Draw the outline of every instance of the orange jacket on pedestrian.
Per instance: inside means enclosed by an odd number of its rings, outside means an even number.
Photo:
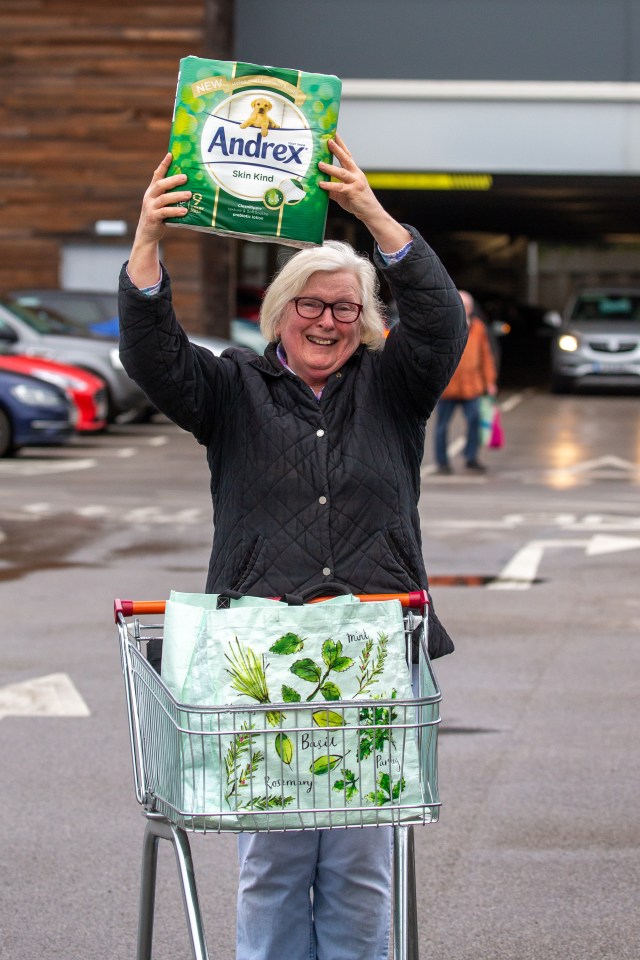
[[[462,356],[454,373],[443,393],[441,398],[450,400],[457,399],[468,400],[481,396],[496,385],[497,374],[491,346],[485,324],[477,317],[471,317],[468,340]]]

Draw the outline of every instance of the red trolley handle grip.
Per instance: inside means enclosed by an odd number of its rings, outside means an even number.
[[[115,599],[114,604],[114,615],[117,623],[119,614],[125,617],[156,614],[164,614],[167,601],[150,601]],[[363,602],[373,602],[399,600],[403,608],[421,607],[429,603],[427,590],[418,590],[405,593],[373,594],[356,595],[357,599]],[[331,599],[331,597],[319,597],[309,602],[316,603]]]

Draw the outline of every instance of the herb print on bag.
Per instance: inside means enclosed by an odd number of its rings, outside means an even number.
[[[362,603],[351,597],[292,607],[273,601],[244,598],[240,606],[219,611],[208,596],[197,619],[189,602],[175,612],[174,625],[190,623],[191,638],[170,657],[171,683],[183,704],[219,706],[217,712],[201,714],[207,733],[197,751],[185,752],[184,805],[198,811],[227,810],[241,829],[264,829],[265,822],[277,829],[391,822],[423,804],[416,737],[416,713],[407,662],[402,608],[396,601]]]
[[[286,806],[294,800],[291,796],[277,796],[269,802],[258,787],[261,763],[270,750],[275,752],[283,765],[292,770],[296,745],[302,755],[311,748],[312,758],[308,766],[303,760],[304,780],[290,781],[307,792],[312,790],[307,773],[313,778],[328,778],[329,788],[343,795],[345,805],[361,797],[360,776],[346,765],[349,754],[354,753],[360,771],[364,760],[372,787],[363,797],[372,807],[399,801],[406,785],[405,779],[378,769],[382,765],[389,765],[397,771],[402,767],[400,761],[391,759],[397,750],[392,728],[399,715],[391,706],[376,705],[351,710],[352,715],[328,709],[310,712],[311,724],[328,731],[341,731],[341,737],[327,736],[316,741],[305,731],[289,735],[282,730],[287,721],[287,712],[283,710],[266,711],[267,723],[280,730],[274,737],[263,736],[261,744],[254,746],[249,762],[238,767],[237,760],[246,745],[253,745],[258,739],[255,734],[237,736],[229,752],[227,769],[233,773],[233,789],[224,796],[232,809],[264,809],[268,806]],[[379,632],[375,640],[365,632],[358,636],[361,648],[357,659],[345,654],[343,641],[328,637],[321,642],[320,658],[298,656],[308,644],[312,652],[319,644],[288,631],[267,648],[273,659],[242,645],[236,636],[225,656],[232,689],[262,705],[271,704],[267,676],[268,669],[276,662],[280,673],[285,669],[304,685],[312,685],[311,691],[283,683],[280,688],[283,704],[303,704],[320,697],[329,702],[345,701],[346,697],[335,681],[345,674],[343,685],[350,693],[351,699],[360,699],[383,678],[389,640],[388,634]],[[328,774],[339,767],[339,777],[331,782]],[[301,726],[301,710],[296,708],[295,726]],[[333,752],[341,742],[345,752]],[[397,698],[395,686],[390,693],[391,700]],[[249,787],[252,793],[248,799],[244,794]],[[286,786],[288,781],[284,778],[278,786]],[[315,751],[327,749],[315,757]]]

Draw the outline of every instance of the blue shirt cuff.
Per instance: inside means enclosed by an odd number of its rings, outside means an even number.
[[[162,274],[159,280],[154,284],[150,286],[142,288],[137,288],[139,292],[146,296],[153,296],[159,293],[162,283]],[[127,275],[133,284],[136,286],[131,277],[127,268]]]
[[[412,246],[413,240],[410,240],[398,251],[391,253],[385,253],[378,247],[378,251],[385,264],[390,265],[398,262],[404,258]]]

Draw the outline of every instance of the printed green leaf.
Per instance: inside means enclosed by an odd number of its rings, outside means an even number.
[[[281,689],[283,702],[289,703],[300,702],[301,698],[300,694],[293,688],[283,684]]]
[[[259,797],[255,797],[251,800],[239,806],[238,809],[246,809],[264,811],[269,809],[285,807],[292,803],[294,798],[290,796],[285,797],[275,796],[263,796]]]
[[[320,689],[323,698],[327,701],[336,701],[341,699],[342,697],[340,689],[332,682],[325,682]]]
[[[332,664],[332,669],[338,672],[342,672],[346,670],[353,665],[354,661],[353,659],[345,656],[340,656],[335,659]]]
[[[388,774],[380,774],[377,782],[380,789],[368,794],[365,799],[377,806],[382,806],[394,800],[398,800],[406,785],[404,778],[395,783],[391,791],[391,781]]]
[[[340,642],[336,642],[329,638],[323,643],[322,654],[323,659],[326,665],[331,668],[336,658],[340,656],[342,652],[342,645]]]
[[[406,785],[405,779],[403,778],[395,784],[393,788],[392,794],[393,800],[398,800]]]
[[[344,720],[342,716],[336,712],[328,710],[320,710],[312,713],[313,722],[320,727],[336,727],[344,725]]]
[[[367,759],[371,755],[373,748],[373,742],[372,738],[362,735],[359,745],[359,754],[358,752],[359,759]]]
[[[290,672],[304,680],[315,683],[319,682],[321,675],[321,671],[317,664],[309,658],[296,661],[290,668]]]
[[[280,638],[269,648],[271,652],[281,655],[297,653],[304,647],[304,640],[294,633],[287,633]]]
[[[284,733],[276,734],[274,746],[277,753],[285,764],[290,765],[293,757],[293,746],[288,736]]]
[[[339,764],[343,757],[339,756],[322,755],[310,765],[310,772],[316,775],[325,774]]]
[[[333,783],[333,789],[344,794],[345,800],[348,802],[358,795],[358,779],[351,770],[342,768],[341,772],[344,776],[344,780],[338,780]]]

